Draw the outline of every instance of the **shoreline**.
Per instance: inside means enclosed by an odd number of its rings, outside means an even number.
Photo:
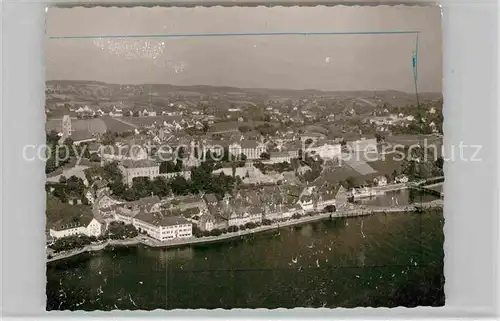
[[[212,236],[184,239],[179,240],[162,242],[158,241],[149,241],[152,239],[139,236],[133,239],[121,240],[108,240],[100,244],[93,244],[72,251],[54,255],[50,258],[46,258],[46,264],[52,262],[69,258],[80,254],[101,251],[110,246],[129,246],[141,244],[153,248],[171,248],[182,247],[201,244],[209,244],[227,241],[236,238],[247,235],[260,233],[275,230],[279,230],[279,228],[305,224],[332,218],[344,218],[365,216],[382,213],[407,212],[415,211],[417,205],[425,209],[444,207],[442,199],[429,202],[395,207],[381,207],[359,208],[334,212],[320,213],[311,216],[307,216],[283,222],[260,226],[253,229],[224,234],[217,236]]]

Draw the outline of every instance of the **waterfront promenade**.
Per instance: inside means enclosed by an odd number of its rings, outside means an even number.
[[[67,258],[81,254],[87,252],[91,252],[103,250],[106,246],[122,246],[135,245],[140,243],[140,239],[134,238],[133,239],[119,240],[109,240],[103,241],[99,243],[87,245],[85,247],[68,251],[66,251],[54,254],[49,258],[47,258],[47,262],[50,262]]]
[[[332,218],[365,216],[380,213],[408,212],[415,211],[417,206],[426,209],[443,207],[443,200],[440,199],[425,203],[416,203],[411,205],[393,206],[375,206],[353,205],[349,208],[342,208],[335,212],[331,212],[323,213],[319,212],[312,215],[307,215],[297,219],[293,219],[283,222],[260,226],[253,229],[223,234],[218,236],[196,237],[161,242],[142,235],[132,239],[122,240],[107,240],[102,243],[88,245],[83,248],[54,254],[46,262],[50,262],[67,258],[87,252],[99,251],[108,246],[125,246],[141,244],[151,247],[160,248],[172,248],[200,244],[216,243],[251,234],[269,231],[278,231],[280,228],[285,227],[310,223],[316,221]]]

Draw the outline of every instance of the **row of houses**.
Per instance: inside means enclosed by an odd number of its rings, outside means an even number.
[[[105,108],[104,110],[100,108],[92,108],[87,105],[77,108],[79,109],[74,109],[70,108],[70,110],[76,113],[78,118],[97,117],[101,117],[107,115],[114,117],[132,116],[151,117],[157,116],[156,110],[149,108],[145,108],[144,110],[140,110],[134,111],[129,109],[124,111],[123,107],[118,106],[114,106],[111,108]]]
[[[260,224],[264,220],[286,220],[291,218],[295,215],[303,215],[308,212],[324,210],[328,206],[336,207],[345,205],[348,199],[346,189],[324,186],[318,187],[303,187],[292,185],[282,185],[280,186],[268,186],[258,189],[250,189],[237,191],[235,194],[226,194],[220,201],[214,194],[209,194],[203,195],[207,205],[207,210],[203,212],[197,224],[200,229],[209,231],[216,228],[218,229],[227,228],[233,226],[241,226],[249,223]]]
[[[197,142],[192,140],[183,142],[174,139],[169,142],[168,148],[161,147],[160,153],[170,152],[171,153],[175,152],[178,148],[183,147],[187,155],[196,149],[201,156],[203,152],[211,151],[213,152],[222,151],[227,145],[227,150],[232,158],[236,158],[242,155],[249,160],[253,160],[262,159],[263,153],[267,153],[269,149],[268,144],[254,140],[245,140],[232,143],[228,145],[222,141],[203,141]],[[280,147],[279,150],[269,151],[269,159],[264,159],[276,163],[285,161],[289,162],[293,158],[297,158],[301,149],[306,153],[319,156],[325,159],[333,159],[341,155],[342,149],[340,144],[333,143],[325,141],[321,141],[316,144],[289,144],[284,147]],[[106,161],[142,160],[148,158],[151,152],[147,147],[136,144],[129,144],[118,146],[102,146],[100,149],[101,158]],[[158,141],[152,140],[151,144],[155,143],[158,144],[163,140],[159,139]],[[376,141],[373,148],[376,149]]]
[[[270,163],[276,163],[285,161],[289,162],[293,158],[298,158],[300,150],[305,155],[314,156],[318,156],[325,160],[331,160],[340,157],[342,153],[342,144],[316,136],[310,135],[301,138],[301,143],[285,143],[281,142],[278,146],[278,151],[268,153]],[[243,154],[250,160],[260,159],[263,153],[268,151],[268,145],[261,142],[245,140],[246,141],[236,142],[229,146],[229,152],[233,155],[238,155]],[[363,139],[347,142],[346,147],[346,151],[352,153],[368,153],[377,152],[377,142],[375,138],[371,139]]]
[[[129,108],[124,109],[123,107],[115,106],[111,108],[91,108],[87,105],[76,109],[70,109],[70,111],[75,112],[78,118],[99,117],[108,115],[114,117],[155,117],[159,115],[168,116],[183,116],[184,112],[182,111],[164,110],[159,113],[155,109],[151,108],[145,108],[142,110],[133,109]],[[195,110],[190,113],[191,115],[196,116],[203,115],[203,112]]]
[[[211,151],[224,149],[235,159],[242,155],[249,160],[261,159],[269,163],[291,162],[290,160],[299,156],[300,151],[311,156],[318,156],[326,160],[338,158],[346,148],[348,152],[369,152],[377,150],[377,139],[361,139],[347,142],[345,149],[337,139],[327,139],[323,133],[306,133],[299,136],[295,134],[271,137],[266,141],[260,133],[250,134],[233,134],[226,139],[212,139],[208,137],[196,139],[188,135],[183,135],[178,132],[186,126],[182,121],[174,125],[166,124],[160,128],[151,128],[148,132],[148,139],[149,143],[162,149],[168,148],[171,153],[181,146],[188,154],[195,149],[201,152],[211,150]],[[101,158],[105,161],[121,161],[129,159],[139,160],[147,158],[149,152],[136,143],[131,150],[128,143],[122,146],[104,146]],[[263,158],[263,153],[269,154],[269,158]],[[200,164],[192,160],[188,160],[193,162],[194,167]]]

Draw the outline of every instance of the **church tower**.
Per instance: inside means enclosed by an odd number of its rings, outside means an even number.
[[[63,136],[62,137],[66,138],[70,136],[71,136],[72,129],[71,124],[71,119],[69,115],[64,115],[62,119],[62,132]]]

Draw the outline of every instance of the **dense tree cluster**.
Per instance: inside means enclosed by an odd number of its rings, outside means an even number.
[[[82,203],[86,204],[85,191],[85,185],[82,179],[78,177],[74,176],[67,178],[64,176],[60,176],[59,183],[54,183],[48,184],[46,187],[51,194],[56,198],[63,203],[67,203],[71,199],[77,199],[82,201]]]
[[[218,229],[218,228],[214,229],[210,231],[203,231],[198,228],[199,227],[193,226],[193,232],[192,232],[195,237],[219,236],[223,234],[230,233],[234,233],[239,231],[243,231],[249,229],[253,229],[262,225],[260,224],[252,222],[249,222],[244,225],[236,226],[230,226],[227,228]],[[271,220],[267,220],[265,224],[263,220],[262,226],[263,225],[269,225],[271,224]]]
[[[118,138],[125,138],[130,136],[133,135],[133,131],[119,132],[111,132],[107,131],[103,136],[101,139],[101,144],[105,146],[110,145],[114,145],[116,142]]]
[[[234,188],[241,184],[241,179],[237,177],[225,175],[223,172],[217,175],[213,175],[214,166],[212,163],[204,162],[200,166],[191,169],[191,179],[189,183],[190,187],[191,193],[197,193],[202,191],[208,193],[212,193],[223,196],[227,192],[231,192]]]
[[[84,216],[88,216],[92,215],[90,206],[82,204],[80,205],[71,205],[66,202],[63,202],[55,196],[49,193],[46,196],[46,211],[47,223],[56,222],[65,219],[71,218],[77,222],[80,217]]]
[[[104,237],[110,239],[116,240],[133,238],[138,236],[138,232],[136,228],[131,224],[125,224],[122,222],[111,222],[108,227],[108,228]]]
[[[443,169],[444,159],[440,156],[436,156],[431,148],[425,149],[423,147],[419,148],[406,149],[405,152],[406,157],[403,160],[402,169],[402,173],[406,175],[410,180],[424,179],[437,176],[443,176]]]
[[[265,160],[269,160],[271,156],[270,155],[269,153],[265,152],[264,152],[260,155],[260,159]]]
[[[301,165],[306,165],[310,167],[311,169],[303,174],[302,179],[307,182],[311,182],[317,179],[320,175],[323,169],[322,165],[324,161],[320,158],[315,158],[308,156],[310,155],[304,155],[306,156],[302,157]]]
[[[265,136],[274,135],[278,129],[278,128],[273,125],[273,124],[266,122],[266,123],[256,126],[254,129],[261,133],[262,136]]]
[[[281,173],[288,171],[293,171],[294,169],[291,163],[285,162],[278,163],[274,164],[264,164],[258,161],[254,163],[254,166],[260,170],[263,174],[274,171]]]
[[[122,184],[123,191],[122,198],[130,201],[153,195],[156,195],[160,197],[165,197],[170,195],[171,189],[167,179],[163,177],[157,177],[151,180],[147,177],[140,177],[134,179],[132,186],[129,188]],[[116,192],[116,187],[113,191]]]
[[[58,252],[72,250],[82,248],[92,243],[97,241],[97,237],[91,237],[84,235],[75,235],[73,236],[69,236],[57,239],[50,247],[54,252]]]
[[[183,167],[182,161],[175,162],[171,161],[164,161],[160,163],[160,165],[159,169],[160,173],[167,173],[178,172],[182,171],[182,165]]]

